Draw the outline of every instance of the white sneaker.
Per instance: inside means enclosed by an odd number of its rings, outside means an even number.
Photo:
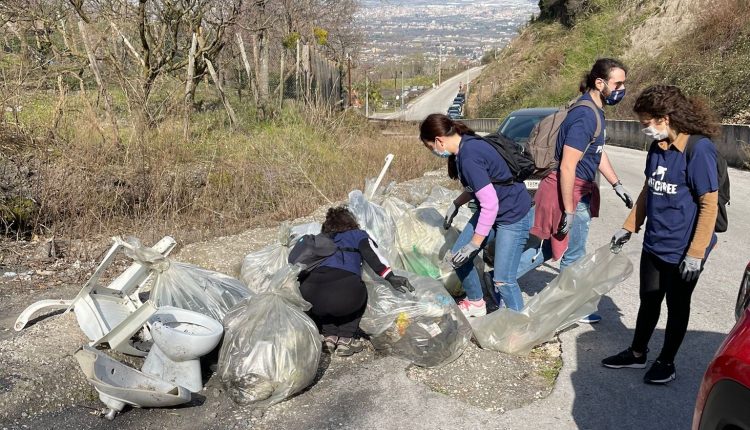
[[[467,299],[463,299],[458,303],[458,307],[467,318],[472,317],[486,316],[486,302],[482,299],[475,301]]]

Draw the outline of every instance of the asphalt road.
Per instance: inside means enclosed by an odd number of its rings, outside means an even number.
[[[631,342],[639,303],[638,295],[639,261],[642,236],[636,234],[623,250],[636,267],[633,275],[603,298],[598,309],[603,318],[599,324],[575,326],[561,334],[563,365],[552,393],[546,398],[502,414],[488,412],[408,381],[398,360],[390,358],[375,361],[352,372],[351,379],[336,377],[324,391],[332,394],[316,396],[309,408],[318,412],[305,417],[279,418],[276,428],[301,429],[359,428],[364,429],[529,429],[630,429],[669,430],[690,428],[697,391],[704,371],[719,345],[734,324],[734,303],[744,267],[750,258],[747,248],[750,226],[750,202],[743,198],[750,187],[750,172],[729,169],[734,198],[728,210],[730,223],[728,232],[721,234],[693,296],[691,319],[687,335],[676,359],[677,379],[666,386],[652,386],[642,383],[645,370],[627,369],[615,370],[603,368],[599,360],[627,348]],[[588,244],[591,251],[606,244],[628,215],[628,209],[606,184],[602,189],[602,209],[599,217],[592,221]],[[645,161],[645,152],[612,147],[606,149],[623,183],[633,193],[639,192],[645,178],[642,172]],[[556,263],[529,273],[519,281],[524,292],[534,295],[556,274]],[[667,316],[664,310],[650,344],[650,361],[659,355]],[[462,383],[470,386],[481,382],[462,377]],[[488,367],[486,371],[503,373],[504,369]]]
[[[483,66],[472,68],[453,77],[445,81],[438,87],[427,92],[412,103],[409,104],[405,110],[393,113],[373,114],[373,118],[406,120],[409,121],[421,121],[427,116],[432,113],[445,113],[450,106],[457,93],[460,81],[464,83],[469,82],[479,76]],[[469,91],[471,91],[471,85],[469,85]]]

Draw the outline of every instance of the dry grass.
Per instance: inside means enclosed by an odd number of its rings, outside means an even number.
[[[413,178],[442,165],[419,144],[415,127],[409,124],[395,134],[383,134],[378,125],[369,124],[356,113],[333,113],[320,109],[286,106],[277,121],[261,123],[249,121],[233,131],[229,128],[223,112],[218,108],[196,113],[191,117],[191,138],[187,141],[183,138],[182,117],[168,117],[144,133],[145,143],[139,143],[125,116],[121,121],[122,147],[116,147],[103,137],[110,132],[98,118],[92,118],[83,112],[81,100],[71,97],[53,138],[48,128],[50,111],[44,100],[29,104],[16,129],[22,131],[23,146],[15,138],[13,150],[3,154],[6,161],[27,166],[32,173],[27,179],[36,208],[26,221],[27,232],[71,238],[133,234],[149,239],[166,234],[178,234],[187,242],[236,232],[245,228],[305,215],[321,205],[342,200],[351,189],[363,187],[365,178],[377,175],[387,153],[396,155],[387,179],[400,181]],[[244,119],[252,116],[241,108],[237,111]]]

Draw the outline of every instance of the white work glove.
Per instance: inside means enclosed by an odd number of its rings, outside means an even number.
[[[685,257],[679,266],[679,269],[682,279],[687,282],[691,282],[698,279],[701,272],[701,267],[702,259],[697,258],[689,256],[685,256]]]
[[[633,201],[632,197],[628,191],[624,187],[619,180],[613,185],[613,188],[616,193],[623,201],[628,209],[632,209],[633,205]]]
[[[471,241],[461,248],[458,252],[454,254],[451,260],[454,270],[462,266],[468,262],[471,262],[478,253],[481,248],[475,245]]]
[[[575,218],[575,213],[571,213],[565,212],[562,217],[559,224],[558,228],[557,235],[563,236],[567,235],[570,229]]]
[[[631,232],[623,228],[621,228],[612,236],[610,244],[610,249],[612,253],[616,254],[620,252],[624,244],[630,240],[631,236]]]

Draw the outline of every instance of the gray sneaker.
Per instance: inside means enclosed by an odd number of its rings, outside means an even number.
[[[336,355],[344,357],[346,356],[350,356],[356,353],[361,352],[364,348],[364,343],[361,339],[357,339],[349,338],[339,337],[336,347]]]
[[[333,353],[336,349],[339,338],[336,336],[325,336],[323,340],[323,351],[327,353]]]

